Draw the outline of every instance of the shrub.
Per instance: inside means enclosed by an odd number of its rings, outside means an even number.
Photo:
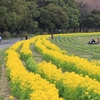
[[[5,31],[4,33],[3,31],[2,37],[5,38],[10,38],[11,34],[9,32]]]
[[[21,31],[23,32],[20,32],[20,36],[23,37],[27,36],[25,35],[28,34],[26,31]]]

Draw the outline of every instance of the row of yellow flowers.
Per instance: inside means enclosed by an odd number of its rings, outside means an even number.
[[[12,50],[11,49],[15,51],[18,51],[16,50],[21,49],[19,48],[23,45],[24,41],[19,41],[21,42],[18,42],[13,45],[8,49]]]
[[[59,90],[59,92],[60,96],[61,96],[66,100],[68,99],[69,100],[72,98],[73,99],[78,100],[82,99],[80,100],[99,100],[100,98],[100,88],[97,87],[100,87],[100,83],[94,79],[94,80],[90,78],[87,76],[83,77],[81,73],[81,75],[77,74],[76,74],[73,72],[69,73],[71,72],[67,72],[63,73],[61,69],[57,69],[57,67],[50,62],[48,63],[44,61],[44,62],[39,63],[38,68],[38,72],[42,77],[46,79],[52,83],[56,84],[56,85]]]
[[[40,39],[42,40],[42,44],[47,47],[47,49],[53,50],[54,51],[58,51],[62,53],[66,53],[66,51],[64,50],[62,50],[54,44],[53,44],[48,40],[46,39],[48,38],[42,38],[44,39]]]
[[[21,58],[24,60],[28,59],[27,58],[32,56],[32,51],[30,49],[31,41],[29,40],[26,41],[25,40],[20,51]]]
[[[17,57],[21,57],[17,54],[13,55],[12,54],[16,53],[16,52],[12,50],[12,48],[16,48],[13,50],[17,50],[17,46],[18,48],[23,42],[23,45],[21,49],[21,52],[23,52],[24,57],[29,54],[31,54],[31,55],[26,58],[28,58],[32,55],[31,51],[29,47],[31,43],[35,43],[37,50],[41,51],[42,54],[46,56],[43,57],[47,57],[46,59],[54,61],[55,65],[56,63],[61,64],[57,66],[60,67],[64,67],[62,66],[64,62],[69,61],[70,63],[67,65],[70,66],[72,62],[73,61],[77,59],[75,58],[79,58],[80,61],[80,58],[78,57],[74,58],[76,56],[73,56],[73,60],[72,58],[71,58],[63,57],[68,55],[63,54],[57,49],[54,46],[54,49],[52,48],[49,48],[49,44],[50,42],[47,44],[42,41],[41,37],[37,36],[30,40],[19,43],[20,44],[19,46],[17,45],[10,48],[11,50],[8,50],[7,53],[10,56],[7,56],[6,60],[8,64],[5,64],[9,67],[7,67],[9,74],[9,75],[12,80],[12,87],[14,84],[14,89],[15,89],[16,86],[20,86],[19,87],[19,90],[17,90],[18,88],[18,87],[16,88],[17,91],[22,90],[20,91],[22,92],[18,93],[20,98],[20,96],[21,96],[20,94],[24,93],[22,98],[24,98],[26,94],[31,94],[31,100],[33,100],[34,97],[35,99],[36,100],[40,100],[44,99],[42,97],[42,94],[45,99],[43,100],[50,100],[46,98],[44,94],[45,92],[48,93],[46,92],[48,91],[43,92],[41,89],[38,91],[37,92],[38,88],[34,88],[30,88],[30,86],[32,87],[32,85],[35,81],[31,84],[31,83],[33,80],[32,79],[28,80],[29,76],[28,75],[35,77],[34,74],[35,73],[30,73],[26,71],[26,69],[24,69],[25,71],[21,72],[22,69],[23,71],[23,68],[21,68],[18,66],[24,66],[20,64],[21,62],[19,58]],[[98,85],[100,84],[96,81],[89,78],[88,76],[84,78],[79,75],[77,75],[74,73],[69,73],[67,72],[63,74],[62,73],[61,69],[60,71],[61,75],[60,73],[59,75],[56,73],[55,74],[54,82],[56,85],[56,82],[60,80],[58,77],[60,75],[61,79],[60,83],[59,81],[58,84],[60,84],[56,86],[63,86],[63,88],[61,88],[62,91],[65,85],[66,88],[63,94],[60,93],[61,97],[63,95],[64,98],[68,98],[67,96],[68,94],[71,98],[71,94],[69,94],[73,91],[72,95],[73,94],[74,94],[73,99],[75,95],[76,100],[77,98],[76,95],[80,92],[82,93],[78,95],[85,94],[78,98],[83,98],[84,100],[88,98],[89,99],[98,100],[99,96],[99,90],[96,86],[100,86]],[[13,78],[14,72],[16,70],[15,77],[16,77],[14,82],[13,83],[14,76]],[[12,60],[10,59],[14,59],[15,57],[19,59],[17,63],[16,60],[18,59]],[[84,62],[83,61],[86,63],[85,61],[81,59],[80,64]],[[29,93],[24,92],[23,90],[29,91]],[[22,73],[29,73],[27,74],[22,74],[22,77],[20,74]],[[49,75],[52,70],[48,69],[49,71]],[[39,77],[37,77],[38,80],[40,76],[37,74],[35,74]],[[74,69],[72,71],[76,70],[72,67],[70,68]],[[80,90],[79,92],[78,93],[75,91]],[[82,81],[81,83],[79,80],[79,78]],[[46,66],[49,66],[48,62]],[[16,68],[18,67],[19,67],[18,71]],[[59,55],[61,58],[58,59]],[[12,62],[13,62],[13,64],[9,64]],[[84,84],[80,84],[83,82],[84,82]],[[89,61],[86,61],[90,64],[92,64],[88,62]],[[95,67],[97,68],[97,66],[92,66]],[[49,36],[45,36],[46,38]],[[51,57],[48,55],[52,55]],[[54,67],[52,64],[50,65]],[[63,81],[63,85],[61,84]],[[81,90],[82,88],[83,90],[82,92]],[[55,98],[55,100],[59,100],[57,99]],[[53,76],[54,74],[51,73]],[[87,74],[86,72],[84,75]],[[85,81],[88,80],[89,82]],[[34,91],[35,89],[35,92],[31,92]],[[77,63],[75,62],[74,62],[75,64]],[[45,65],[44,62],[43,65]],[[76,64],[75,67],[77,67]],[[45,69],[44,69],[45,71],[47,70]],[[55,70],[56,71],[58,72],[59,71]],[[79,72],[82,73],[82,72],[83,71]],[[13,72],[12,73],[12,74],[9,73]],[[47,74],[43,75],[46,76],[46,75]],[[53,78],[51,77],[50,77],[48,78]],[[76,83],[75,84],[75,85],[72,84]],[[91,82],[93,84],[90,84]],[[45,83],[44,87],[46,85]],[[59,97],[57,96],[56,96],[57,98]],[[9,52],[11,51],[12,53]],[[55,57],[53,56],[56,55]],[[51,59],[54,58],[53,60]],[[72,61],[70,62],[71,59]],[[65,66],[66,68],[66,63]],[[58,75],[57,77],[56,74]],[[27,78],[27,81],[24,80],[26,80]],[[31,82],[29,81],[32,80]],[[40,96],[38,95],[41,95],[41,97]],[[41,98],[42,98],[43,99],[39,99]],[[55,49],[55,51],[53,50]],[[56,57],[56,61],[55,59]],[[66,58],[66,60],[64,59]],[[8,60],[9,58],[10,60]],[[96,74],[95,76],[97,76]],[[38,82],[37,80],[36,82]],[[40,84],[38,85],[40,86]],[[93,85],[97,85],[95,86]],[[39,86],[35,86],[37,87]],[[76,89],[75,87],[76,85]],[[60,89],[60,87],[58,88]],[[72,99],[70,98],[68,99]],[[52,100],[54,100],[53,98]],[[51,47],[51,44],[50,46]],[[51,50],[48,50],[49,49]],[[19,72],[21,73],[18,73]],[[30,82],[27,82],[28,81]],[[90,85],[90,88],[89,86]],[[40,88],[42,87],[39,87]],[[96,90],[93,90],[94,89]],[[92,95],[93,94],[95,95]]]
[[[94,78],[99,81],[100,81],[100,70],[99,66],[94,65],[96,64],[91,63],[85,59],[83,58],[79,58],[78,56],[74,56],[73,54],[73,56],[69,56],[66,54],[62,54],[62,53],[58,51],[54,51],[50,49],[46,49],[48,48],[43,44],[41,39],[37,40],[39,41],[36,41],[35,45],[37,49],[37,51],[38,51],[43,54],[45,60],[50,61],[50,60],[56,65],[60,68],[62,68],[62,70],[71,72],[73,71],[78,74],[81,74],[82,72],[83,76],[87,75],[92,78]],[[49,47],[49,44],[48,45]]]
[[[11,85],[12,93],[20,99],[18,100],[27,100],[25,99],[30,100],[64,100],[61,98],[59,98],[58,90],[56,88],[54,84],[50,84],[49,82],[44,79],[41,78],[39,74],[35,74],[27,71],[25,67],[23,65],[20,59],[19,60],[20,56],[17,52],[14,51],[22,44],[18,43],[20,44],[19,46],[15,44],[16,46],[11,47],[10,49],[6,51],[7,56],[6,57],[6,62],[7,72],[9,77],[11,81]],[[23,45],[24,47],[24,42]],[[27,44],[26,46],[28,46]],[[27,50],[26,51],[27,53]]]
[[[36,47],[38,51],[43,54],[43,51],[47,49],[49,49],[55,51],[61,52],[62,54],[66,54],[66,51],[64,50],[62,50],[54,44],[53,44],[48,40],[46,39],[50,37],[49,35],[47,36],[37,36],[38,40],[37,38],[37,42],[36,40],[35,43]],[[37,48],[38,46],[36,45],[41,45],[40,49],[38,48]],[[33,38],[32,38],[33,40],[35,39]],[[43,37],[43,38],[42,39],[42,37]]]
[[[60,91],[60,96],[62,96],[66,99],[83,99],[83,100],[87,99],[91,100],[90,99],[96,100],[100,98],[100,89],[98,88],[100,85],[100,83],[94,79],[95,80],[93,80],[87,76],[83,77],[82,78],[82,74],[80,75],[75,74],[74,72],[72,73],[66,72],[64,73],[60,70],[62,69],[56,69],[58,68],[50,63],[42,62],[44,63],[40,63],[38,67],[38,71],[36,71],[40,74],[41,74],[42,77],[47,79],[49,81],[55,84],[56,84]],[[43,46],[43,43],[41,39],[39,39],[39,41],[37,39],[37,43],[39,43],[40,42],[42,45],[43,48]],[[43,54],[45,51],[46,50],[47,51],[45,46],[43,49]],[[56,54],[56,52],[58,51],[54,52],[55,56]],[[40,47],[41,47],[39,44],[37,45]]]

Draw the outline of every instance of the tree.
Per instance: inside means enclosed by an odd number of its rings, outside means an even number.
[[[68,26],[68,17],[66,12],[60,7],[53,4],[48,4],[50,5],[40,8],[40,13],[41,15],[39,20],[40,24],[40,27],[46,29],[46,28],[50,30],[50,32],[54,30],[54,29],[58,29],[67,28]]]
[[[0,5],[2,10],[3,8],[3,12],[0,12],[0,16],[1,14],[0,19],[2,19],[2,25],[0,25],[0,29],[1,28],[5,27],[3,26],[5,23],[6,29],[6,30],[11,32],[12,34],[15,30],[16,32],[16,30],[19,26],[19,28],[22,26],[20,26],[22,22],[23,18],[24,20],[24,15],[27,15],[25,11],[27,11],[27,7],[25,5],[25,1],[23,0],[24,1],[20,0],[14,0],[16,1],[10,0],[0,0]]]
[[[3,32],[5,30],[7,30],[7,27],[5,23],[6,11],[6,7],[2,6],[0,6],[0,31]]]
[[[84,26],[88,28],[95,28],[96,29],[100,28],[100,9],[99,11],[95,10],[92,11],[92,12],[87,15],[83,22],[84,22]]]
[[[74,32],[76,27],[77,28],[79,26],[79,22],[80,14],[76,4],[74,1],[75,0],[62,0],[65,2],[66,8],[64,9],[68,15],[69,19],[69,28],[74,28]]]
[[[77,4],[80,14],[80,33],[82,30],[82,28],[84,32],[84,27],[83,22],[88,13],[88,5],[82,1],[80,2],[77,3]]]
[[[28,30],[32,30],[33,32],[33,29],[37,29],[38,25],[38,21],[36,21],[36,18],[39,17],[40,13],[37,8],[38,8],[38,5],[33,1],[28,1],[27,4],[30,14],[31,15],[29,19],[27,24],[27,28]]]

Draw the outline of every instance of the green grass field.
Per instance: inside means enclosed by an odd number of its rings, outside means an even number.
[[[52,43],[53,43],[60,47],[61,49],[66,50],[68,55],[72,55],[73,54],[80,57],[85,58],[87,58],[89,60],[99,60],[100,58],[100,44],[89,45],[88,43],[93,37],[97,42],[97,38],[99,38],[100,36],[100,34],[90,34],[86,33],[88,34],[78,34],[80,35],[76,34],[77,35],[73,34],[75,35],[62,36],[61,37],[59,33],[60,38],[57,37],[59,36],[55,36],[53,40],[51,39],[50,39]]]

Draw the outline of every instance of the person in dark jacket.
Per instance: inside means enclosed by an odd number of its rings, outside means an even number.
[[[28,35],[26,33],[25,40],[27,40],[28,39]]]

